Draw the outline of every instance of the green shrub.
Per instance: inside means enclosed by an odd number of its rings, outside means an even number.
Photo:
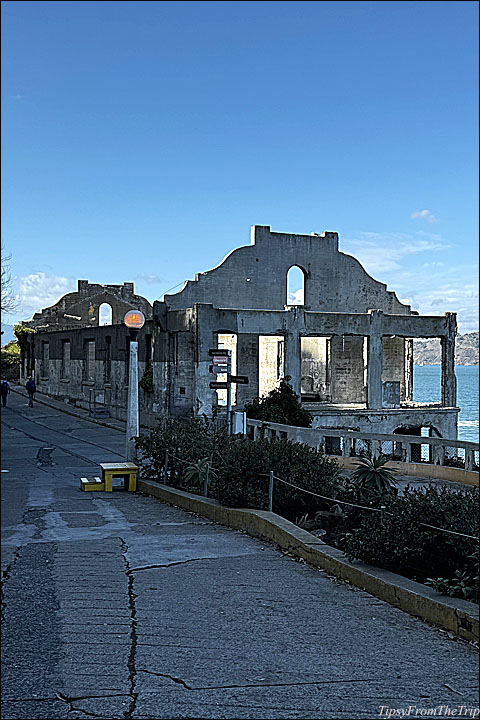
[[[361,491],[372,491],[380,494],[384,492],[392,492],[396,493],[396,487],[397,483],[393,474],[396,470],[388,470],[384,467],[388,461],[387,457],[381,454],[376,455],[367,455],[359,459],[356,464],[357,468],[353,474],[353,479]]]
[[[143,375],[139,382],[140,387],[146,392],[150,393],[154,391],[153,376],[153,366],[149,365],[144,371]]]
[[[20,376],[20,347],[18,341],[12,340],[1,348],[1,375],[2,379],[10,381],[18,381]]]
[[[301,427],[311,427],[312,415],[302,407],[298,397],[289,383],[290,376],[286,376],[280,383],[279,387],[271,391],[266,397],[260,398],[256,398],[245,406],[245,411],[248,418],[255,419]]]
[[[169,484],[197,492],[199,483],[195,473],[186,473],[187,465],[197,464],[200,460],[208,458],[214,473],[210,478],[210,494],[223,504],[233,507],[247,507],[266,510],[268,503],[268,476],[270,469],[278,477],[308,490],[334,497],[344,487],[336,463],[313,448],[286,440],[271,440],[262,439],[255,441],[240,435],[231,436],[200,420],[169,420],[147,435],[142,435],[137,441],[143,475],[155,479],[162,479],[166,450],[168,450]],[[310,496],[275,480],[274,502],[273,507],[274,511],[292,520],[308,511],[313,512],[332,503]]]
[[[405,575],[423,582],[428,577],[453,577],[456,571],[464,570],[468,557],[474,555],[479,548],[476,540],[449,534],[425,527],[421,523],[478,537],[478,488],[468,488],[458,490],[444,486],[440,487],[431,484],[425,489],[407,488],[400,498],[387,493],[383,496],[384,514],[352,509],[345,512],[335,543],[344,550],[350,559],[357,558],[370,563]]]

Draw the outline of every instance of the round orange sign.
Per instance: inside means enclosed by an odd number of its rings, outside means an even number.
[[[143,326],[145,322],[145,318],[142,312],[138,310],[131,310],[126,313],[124,318],[124,322],[127,327],[135,329],[139,329]]]

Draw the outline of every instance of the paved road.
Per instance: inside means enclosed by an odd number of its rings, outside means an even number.
[[[417,716],[440,705],[471,708],[477,702],[477,665],[475,649],[368,595],[290,558],[262,542],[144,496],[127,493],[81,493],[79,477],[98,473],[98,463],[122,459],[123,434],[41,405],[28,409],[25,398],[12,393],[2,417],[2,495],[3,644],[2,718],[146,718],[387,718],[388,712],[413,706]],[[53,446],[54,466],[39,466],[36,459],[38,447]]]

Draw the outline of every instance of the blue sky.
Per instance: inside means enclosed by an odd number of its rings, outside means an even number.
[[[2,2],[2,242],[11,258],[11,271],[22,308],[6,322],[28,317],[75,287],[77,278],[103,283],[135,282],[136,291],[152,301],[174,286],[216,265],[232,248],[249,243],[250,224],[270,225],[274,231],[306,233],[334,230],[340,233],[340,249],[357,257],[370,273],[424,314],[458,311],[461,333],[478,329],[478,6],[476,2],[64,2],[7,2]]]

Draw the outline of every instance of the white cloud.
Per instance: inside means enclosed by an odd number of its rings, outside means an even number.
[[[288,300],[288,304],[291,305],[303,305],[304,303],[304,290],[305,289],[301,288],[294,293],[290,292],[289,291]]]
[[[65,294],[76,290],[76,283],[74,279],[66,277],[53,275],[49,275],[43,272],[39,272],[30,274],[26,276],[15,278],[16,293],[21,307],[18,314],[22,315],[23,319],[28,319],[36,312],[40,312],[41,310],[54,304]]]
[[[434,223],[439,221],[429,210],[425,209],[423,210],[418,210],[413,212],[410,217],[413,219],[420,219],[425,220],[429,223]]]
[[[342,240],[342,250],[351,254],[359,260],[370,275],[387,284],[389,290],[393,290],[401,302],[410,305],[415,310],[425,315],[441,315],[445,312],[456,312],[459,330],[461,334],[478,330],[478,283],[476,275],[477,269],[475,263],[453,265],[442,259],[442,252],[448,249],[449,245],[441,235],[425,231],[418,231],[412,234],[400,233],[378,233],[362,232],[354,238]],[[421,259],[421,253],[426,253],[425,263]]]
[[[360,232],[357,238],[343,240],[341,249],[357,258],[369,273],[378,278],[380,273],[401,269],[401,260],[409,255],[446,249],[448,245],[442,237],[431,233],[417,232],[413,234],[401,233],[384,233]]]
[[[145,283],[150,285],[159,284],[163,282],[164,282],[163,278],[159,276],[155,275],[150,275],[147,274],[143,275],[137,275],[134,279],[138,281],[142,281]]]

